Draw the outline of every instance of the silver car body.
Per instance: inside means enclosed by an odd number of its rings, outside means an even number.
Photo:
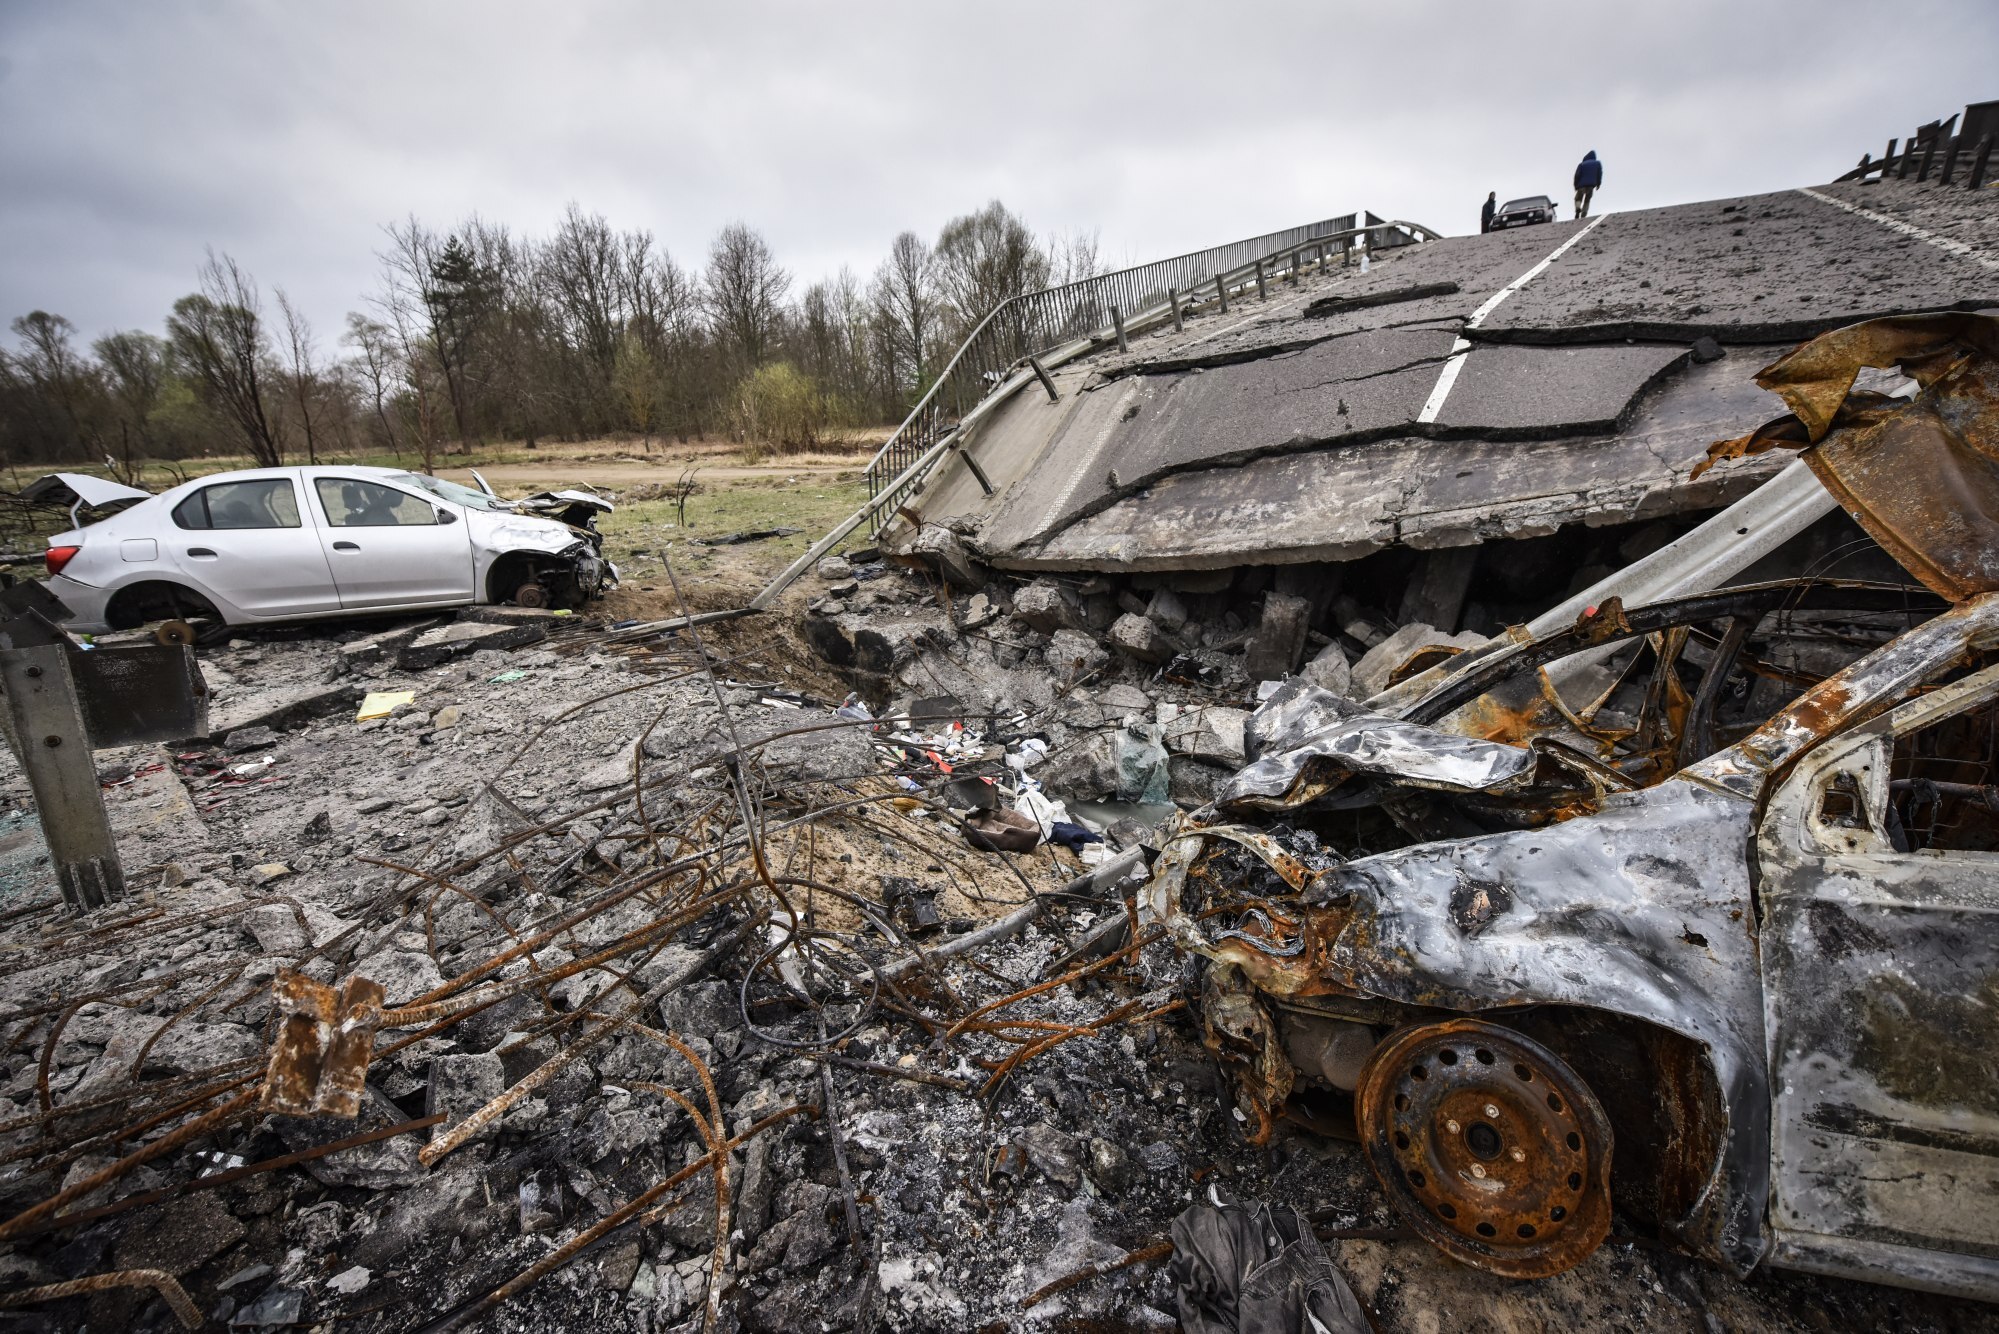
[[[131,506],[106,520],[51,538],[49,546],[80,548],[47,583],[72,612],[71,629],[98,632],[132,618],[115,614],[143,595],[150,599],[171,589],[191,591],[233,625],[506,601],[514,589],[495,587],[495,568],[501,562],[555,564],[571,566],[586,597],[616,579],[584,532],[558,521],[517,513],[511,506],[442,482],[435,491],[414,483],[410,472],[380,467],[330,466],[247,470],[206,476]],[[277,505],[279,521],[245,526],[189,527],[176,515],[196,493],[239,496],[245,484],[280,483],[289,488],[289,503]],[[356,523],[338,497],[360,495],[394,501],[397,520]],[[282,487],[257,493],[284,502]]]

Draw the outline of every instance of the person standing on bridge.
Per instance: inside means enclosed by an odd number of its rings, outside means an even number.
[[[1496,208],[1496,192],[1489,192],[1488,199],[1483,203],[1481,219],[1481,234],[1490,233],[1492,221]]]
[[[1602,165],[1592,149],[1586,153],[1574,173],[1575,207],[1574,216],[1578,219],[1587,216],[1590,203],[1595,190],[1600,187],[1602,180]]]

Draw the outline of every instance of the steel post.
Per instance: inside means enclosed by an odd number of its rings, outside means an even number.
[[[1917,136],[1913,135],[1905,142],[1897,173],[1897,179],[1906,179],[1913,164],[1914,151],[1917,145]]]
[[[1924,144],[1917,179],[1919,183],[1925,182],[1929,177],[1935,156],[1937,139],[1935,135],[1931,135]]]
[[[1963,136],[1956,136],[1951,139],[1943,157],[1939,178],[1939,184],[1946,187],[1952,184],[1953,178]]]
[[[1125,352],[1129,350],[1125,327],[1120,307],[1114,304],[1110,308],[1116,335],[1116,339],[1120,352]]]
[[[1218,274],[1216,278],[1216,285],[1220,307],[1220,313],[1224,314],[1228,313],[1228,295],[1225,277]]]
[[[91,744],[67,661],[70,649],[61,643],[0,651],[0,692],[4,692],[8,737],[28,778],[61,892],[72,911],[85,912],[124,895],[124,880],[93,759]]]
[[[1986,172],[1993,143],[1992,137],[1989,135],[1981,140],[1965,188],[1974,190],[1983,188]]]
[[[1266,282],[1264,261],[1259,258],[1255,263],[1255,274],[1259,300],[1267,300],[1268,296]]]
[[[1167,293],[1168,302],[1171,308],[1175,332],[1179,333],[1184,331],[1183,318],[1178,290],[1169,286]]]

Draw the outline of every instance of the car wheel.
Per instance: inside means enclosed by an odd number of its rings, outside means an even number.
[[[185,620],[171,619],[159,623],[154,627],[152,635],[156,643],[163,645],[173,645],[192,646],[196,641],[197,633],[194,627]]]
[[[1568,1270],[1596,1250],[1610,1230],[1612,1131],[1598,1099],[1570,1066],[1545,1047],[1509,1029],[1480,1020],[1460,1019],[1411,1026],[1391,1035],[1372,1055],[1355,1092],[1356,1113],[1365,1153],[1390,1202],[1416,1232],[1454,1258],[1507,1278],[1540,1278]]]
[[[548,590],[541,584],[531,581],[521,585],[513,594],[513,602],[519,607],[537,609],[546,607],[551,599]]]

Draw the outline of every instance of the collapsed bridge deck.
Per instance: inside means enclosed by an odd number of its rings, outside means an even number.
[[[1431,549],[1712,509],[1745,495],[1780,465],[1771,458],[1739,460],[1690,480],[1707,444],[1773,414],[1778,404],[1748,377],[1796,340],[1877,315],[1999,306],[1999,210],[1989,192],[1947,192],[1889,180],[1846,184],[1619,214],[1405,247],[1363,272],[1337,268],[1272,287],[1268,300],[1187,306],[1182,322],[1068,364],[1053,376],[1059,399],[1024,391],[993,411],[905,508],[922,523],[948,525],[995,568],[1021,570],[1184,570],[1351,559],[1394,545]],[[905,518],[884,534],[891,545],[909,535]]]

